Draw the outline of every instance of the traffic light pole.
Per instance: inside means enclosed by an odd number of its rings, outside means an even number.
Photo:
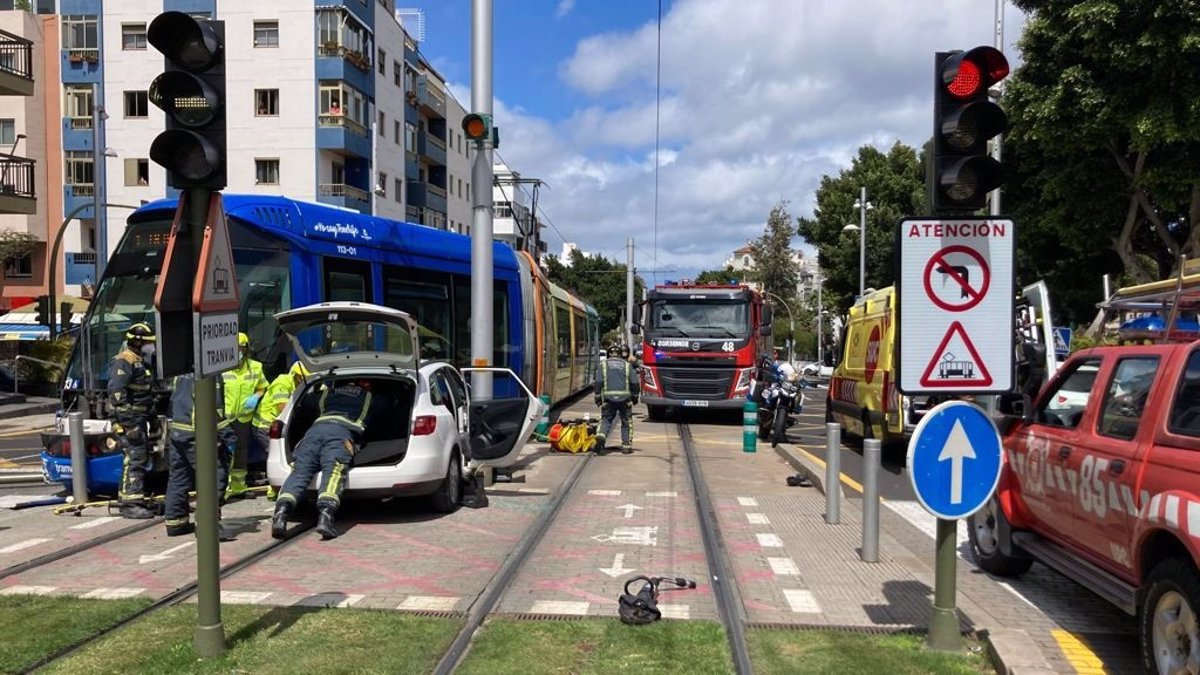
[[[475,142],[472,172],[473,196],[473,224],[471,234],[471,318],[471,364],[477,367],[492,366],[494,348],[493,303],[494,288],[493,249],[493,208],[492,201],[493,165],[492,139],[490,135]],[[493,111],[493,0],[472,0],[472,111],[490,119]],[[478,400],[489,400],[492,394],[492,373],[477,372],[472,374],[472,396]]]
[[[198,616],[193,643],[196,654],[204,659],[222,656],[227,649],[221,616],[220,593],[218,524],[219,516],[217,473],[216,389],[214,377],[195,377],[194,408],[196,471],[196,490],[197,594]],[[194,249],[194,267],[198,269],[212,192],[202,188],[192,188],[185,191],[190,228]]]

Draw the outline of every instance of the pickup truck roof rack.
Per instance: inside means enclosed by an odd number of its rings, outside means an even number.
[[[1089,334],[1098,335],[1114,320],[1118,320],[1117,337],[1120,342],[1151,340],[1161,342],[1190,342],[1200,338],[1200,324],[1197,320],[1200,315],[1200,265],[1195,261],[1182,260],[1178,276],[1159,281],[1121,288],[1116,291],[1105,301],[1098,304],[1100,313],[1089,329]]]

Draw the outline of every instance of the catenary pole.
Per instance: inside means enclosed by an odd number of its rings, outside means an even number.
[[[473,209],[471,281],[471,351],[472,365],[479,367],[491,366],[494,348],[493,337],[493,215],[491,187],[493,183],[492,150],[491,137],[476,141],[472,167]],[[472,0],[472,111],[491,118],[493,110],[493,0]],[[490,400],[492,391],[492,378],[490,373],[474,373],[472,380],[472,396],[478,400]]]
[[[626,344],[632,348],[633,342],[634,306],[634,242],[633,238],[627,238],[626,281]]]

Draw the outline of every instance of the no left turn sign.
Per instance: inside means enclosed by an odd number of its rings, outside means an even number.
[[[931,257],[925,267],[924,287],[930,301],[942,309],[953,312],[962,312],[977,306],[987,294],[991,280],[991,271],[983,256],[975,249],[961,245],[945,246]]]

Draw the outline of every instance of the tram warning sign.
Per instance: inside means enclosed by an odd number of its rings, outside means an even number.
[[[939,219],[916,218],[901,221],[897,234],[900,265],[898,284],[898,318],[900,374],[898,386],[904,394],[997,393],[1008,391],[1012,385],[1014,325],[1013,317],[1015,226],[1011,220],[986,218]]]
[[[220,192],[212,194],[200,255],[200,262],[193,285],[193,309],[198,312],[236,312],[239,308],[239,298],[228,229]]]

